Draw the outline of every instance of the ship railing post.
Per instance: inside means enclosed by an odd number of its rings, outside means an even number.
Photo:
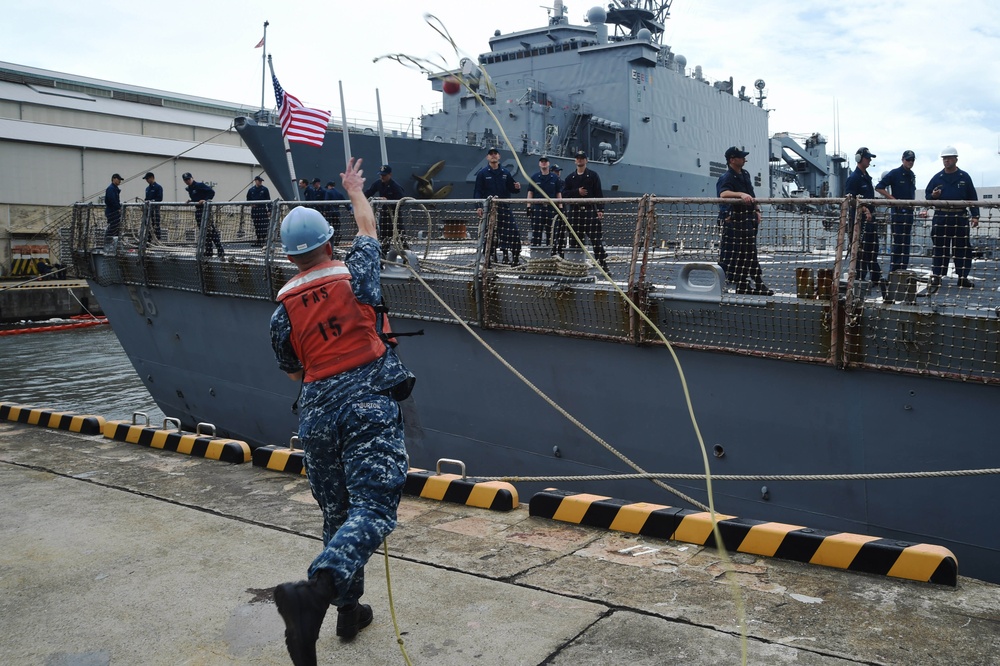
[[[654,202],[651,195],[645,194],[638,202],[638,214],[633,239],[632,252],[628,268],[628,285],[627,292],[631,300],[639,307],[646,311],[648,291],[645,286],[646,269],[649,255],[649,249],[656,218]],[[630,308],[629,312],[630,320],[630,328],[633,344],[641,344],[644,340],[644,331],[642,319]]]
[[[492,258],[496,249],[494,241],[497,219],[497,205],[495,197],[488,197],[483,203],[483,212],[480,243],[480,264],[477,274],[475,285],[476,301],[479,325],[487,329],[490,325],[490,319],[488,315],[488,304],[485,295],[488,291],[489,283],[492,279]]]
[[[277,198],[271,202],[271,207],[268,232],[265,249],[265,271],[270,289],[271,301],[276,301],[279,290],[283,286],[280,273],[276,268],[276,257],[278,253],[275,249],[275,242],[280,228],[281,210],[281,199]]]
[[[850,239],[849,262],[847,268],[847,285],[845,298],[844,315],[842,319],[842,331],[841,366],[846,368],[859,356],[862,339],[860,334],[864,307],[864,294],[856,294],[856,268],[858,264],[857,259],[861,244],[860,240],[863,234],[862,222],[857,205],[857,197],[850,195],[845,199],[845,209],[842,215],[846,217],[849,210],[853,210],[855,214],[853,229]]]
[[[850,197],[845,197],[841,201],[834,267],[833,283],[831,291],[830,319],[831,339],[829,357],[829,362],[837,367],[844,367],[843,332],[843,312],[840,297],[840,278],[843,268],[845,240],[847,239],[847,225]]]

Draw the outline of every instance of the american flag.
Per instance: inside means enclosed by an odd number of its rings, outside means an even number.
[[[276,77],[272,74],[273,83],[277,102],[279,109],[283,136],[290,142],[304,143],[318,147],[322,146],[325,135],[331,116],[331,112],[314,109],[306,107],[295,97],[282,88]]]

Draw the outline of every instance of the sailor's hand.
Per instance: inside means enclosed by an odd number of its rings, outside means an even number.
[[[515,181],[514,184],[514,189],[519,192],[521,189],[521,184],[517,181]]]
[[[482,208],[478,208],[476,212],[476,213],[478,217],[482,217],[483,213],[483,209]]]
[[[603,219],[604,213],[604,212],[599,210],[598,212],[597,210],[597,215],[598,219]]]
[[[588,194],[588,190],[584,187],[580,187],[578,190],[580,196],[585,198]]]
[[[752,204],[754,202],[754,198],[748,193],[739,193],[742,200],[744,202],[748,204]]]
[[[979,217],[971,217],[970,220],[970,225],[973,229],[974,228],[978,227],[979,223]]]
[[[345,191],[349,193],[353,190],[362,190],[364,183],[363,170],[361,169],[362,159],[351,157],[344,172],[340,174],[341,183]]]
[[[937,186],[932,192],[931,194],[932,198],[936,199],[940,198],[941,194],[941,187]]]

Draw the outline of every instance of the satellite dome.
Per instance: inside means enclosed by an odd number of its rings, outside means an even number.
[[[652,34],[650,30],[646,28],[641,28],[636,34],[637,40],[644,42],[650,43],[652,40]]]
[[[605,23],[607,18],[607,12],[603,7],[598,6],[590,8],[587,13],[587,21],[592,25]]]

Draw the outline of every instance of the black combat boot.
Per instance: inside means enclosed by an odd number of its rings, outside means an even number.
[[[355,602],[349,605],[338,608],[338,617],[336,634],[345,641],[353,640],[356,637],[360,630],[370,625],[373,619],[373,614],[369,605]]]
[[[334,586],[329,573],[321,570],[317,575],[308,580],[281,584],[274,589],[274,597],[278,611],[286,624],[285,640],[288,651],[294,666],[317,666],[316,644],[325,615],[335,592]]]

